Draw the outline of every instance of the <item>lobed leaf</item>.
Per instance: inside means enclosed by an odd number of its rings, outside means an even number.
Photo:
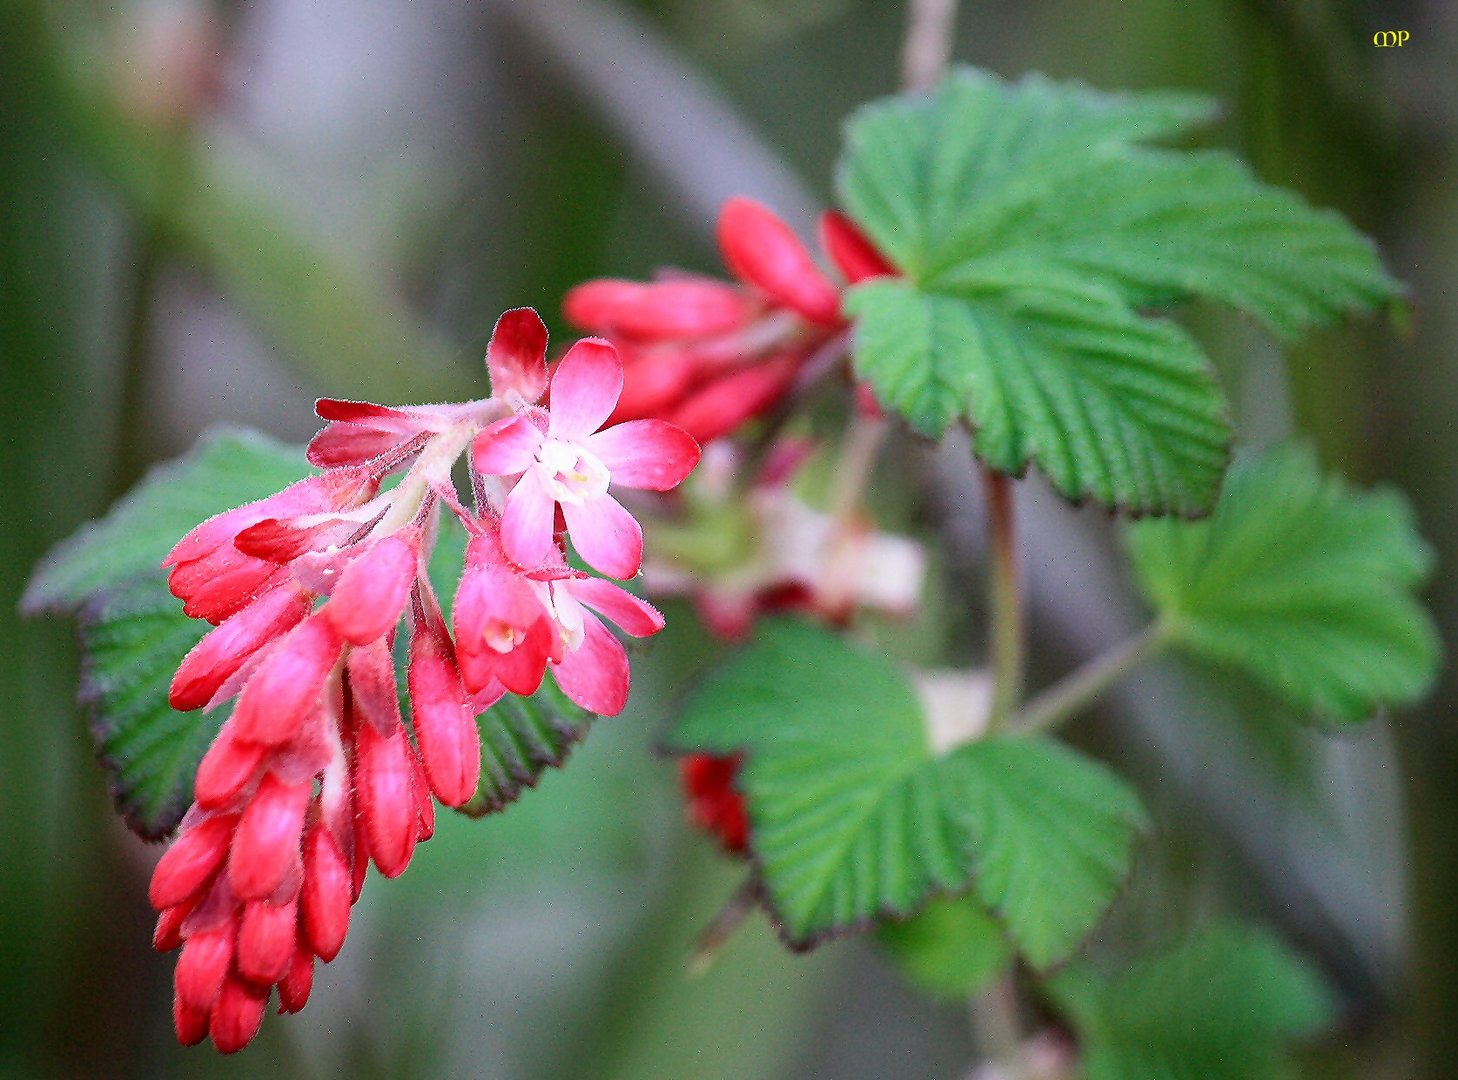
[[[1316,974],[1269,933],[1235,923],[1218,923],[1164,951],[1138,960],[1115,978],[1106,978],[1078,964],[1053,977],[1048,986],[1055,999],[1068,1012],[1079,1034],[1086,1080],[1278,1080],[1290,1077],[1285,1044],[1313,1034],[1330,1022],[1331,998]]]
[[[739,781],[751,823],[751,845],[767,902],[788,945],[801,949],[883,917],[909,915],[935,895],[975,889],[1032,964],[1046,966],[1069,954],[1093,925],[1126,874],[1142,813],[1132,792],[1100,766],[1044,738],[988,738],[939,754],[932,748],[917,695],[901,671],[883,657],[861,653],[830,632],[800,623],[772,623],[694,694],[667,741],[679,752],[744,753]]]
[[[935,438],[959,420],[975,428],[975,450],[995,469],[1016,474],[1035,462],[1065,494],[1143,513],[1200,513],[1214,502],[1230,439],[1224,399],[1196,345],[1174,325],[1148,316],[1147,308],[1205,296],[1251,313],[1281,337],[1400,296],[1369,243],[1334,213],[1313,210],[1293,194],[1264,186],[1227,153],[1162,150],[1140,144],[1184,132],[1214,112],[1207,101],[1182,94],[1107,94],[1034,76],[1012,83],[962,68],[930,95],[896,97],[864,107],[849,122],[837,186],[850,213],[905,275],[852,288],[845,309],[856,321],[855,370],[916,429]]]
[[[1360,722],[1381,706],[1411,703],[1423,694],[1435,675],[1440,649],[1432,621],[1413,593],[1430,571],[1431,554],[1417,534],[1408,503],[1394,491],[1355,492],[1337,478],[1323,476],[1310,449],[1289,446],[1242,458],[1233,468],[1214,514],[1203,522],[1147,521],[1129,527],[1128,545],[1141,589],[1171,627],[1175,643],[1198,657],[1239,671],[1298,710],[1336,721]]]

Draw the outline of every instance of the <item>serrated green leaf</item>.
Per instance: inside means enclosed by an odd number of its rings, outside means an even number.
[[[1042,967],[1066,956],[1096,921],[1126,873],[1142,815],[1134,793],[1100,766],[1044,738],[987,738],[938,755],[931,746],[917,694],[901,671],[883,657],[861,653],[831,633],[800,623],[771,623],[693,696],[668,741],[678,751],[746,754],[739,780],[751,823],[751,844],[769,905],[789,945],[802,948],[880,917],[909,914],[937,894],[961,891],[971,883],[1031,962]]]
[[[185,532],[212,515],[271,494],[311,473],[301,448],[284,445],[257,431],[227,428],[208,433],[188,455],[155,468],[101,519],[85,525],[38,564],[21,604],[25,613],[75,610],[107,588],[141,575],[160,574],[160,562]]]
[[[477,718],[482,744],[482,770],[477,792],[461,810],[469,816],[482,816],[502,809],[519,798],[527,788],[534,787],[547,767],[561,767],[574,746],[584,738],[595,716],[566,698],[549,677],[531,698],[508,695]]]
[[[889,922],[878,929],[877,940],[911,983],[937,998],[964,1001],[1010,964],[1013,952],[1000,924],[975,897],[963,896],[933,900],[918,914],[906,920]]]
[[[1204,296],[1252,313],[1281,336],[1398,297],[1401,288],[1384,272],[1371,245],[1335,214],[1314,210],[1290,193],[1263,186],[1234,158],[1219,152],[1175,152],[1139,144],[1186,130],[1210,115],[1208,102],[1181,95],[1117,95],[1031,76],[1015,84],[963,68],[929,96],[903,96],[872,104],[852,116],[838,176],[840,195],[852,215],[906,276],[901,282],[871,281],[850,291],[846,310],[858,320],[854,365],[883,401],[921,432],[937,437],[956,419],[977,428],[977,451],[995,469],[1015,473],[1036,462],[1065,494],[1143,512],[1203,512],[1214,499],[1229,437],[1224,401],[1199,350],[1176,326],[1146,317],[1143,308]]]
[[[1174,642],[1198,657],[1240,670],[1299,710],[1337,721],[1362,721],[1380,706],[1411,703],[1422,695],[1435,675],[1440,650],[1436,630],[1413,592],[1428,574],[1432,556],[1417,534],[1407,502],[1395,491],[1352,492],[1339,478],[1325,478],[1308,448],[1284,447],[1237,461],[1213,517],[1201,522],[1148,521],[1128,529],[1129,550],[1144,594],[1172,628]]]
[[[159,574],[112,586],[83,608],[79,622],[83,663],[80,698],[90,713],[98,757],[107,774],[115,803],[130,827],[145,839],[159,839],[173,830],[190,804],[193,776],[204,751],[231,710],[227,705],[209,713],[178,713],[168,705],[167,697],[172,675],[185,655],[211,627],[205,622],[186,618]]]
[[[1106,291],[1072,282],[1060,293],[1048,279],[1037,297],[1012,295],[954,296],[885,278],[854,289],[845,308],[857,321],[858,371],[873,382],[880,402],[899,411],[914,428],[935,437],[960,417],[972,424],[974,450],[992,469],[1020,475],[1033,460],[1065,495],[1138,511],[1202,512],[1212,503],[1228,458],[1229,433],[1221,394],[1202,355],[1183,331],[1169,321],[1138,318]]]
[[[1317,1032],[1330,1021],[1331,999],[1317,975],[1269,933],[1237,924],[1219,923],[1164,951],[1139,960],[1112,980],[1075,964],[1051,980],[1048,988],[1073,1020],[1080,1035],[1086,1080],[1277,1080],[1291,1076],[1286,1058],[1286,1043]]]

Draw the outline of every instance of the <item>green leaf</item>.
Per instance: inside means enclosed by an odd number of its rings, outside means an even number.
[[[772,623],[694,694],[667,741],[676,751],[746,754],[739,781],[751,823],[751,843],[769,907],[788,945],[802,949],[881,917],[908,915],[935,895],[975,888],[1031,962],[1044,967],[1068,954],[1093,925],[1126,874],[1142,812],[1134,793],[1100,766],[1043,738],[986,738],[940,754],[933,750],[917,693],[901,671],[882,656],[861,653],[833,634],[801,623]]]
[[[174,671],[187,653],[211,627],[207,623],[183,616],[163,577],[151,574],[108,589],[83,608],[79,621],[83,664],[80,698],[90,713],[98,757],[107,774],[115,803],[130,827],[145,839],[159,839],[173,830],[190,804],[193,778],[202,755],[232,708],[230,704],[206,714],[199,712],[179,713],[168,705],[168,691]]]
[[[976,898],[965,896],[933,900],[918,914],[906,920],[890,922],[879,928],[876,938],[910,982],[937,998],[964,1001],[1009,965],[1013,953],[1001,926]]]
[[[1219,923],[1164,951],[1137,961],[1116,977],[1108,980],[1083,965],[1072,965],[1048,983],[1051,993],[1072,1018],[1080,1036],[1086,1080],[1275,1080],[1291,1076],[1285,1054],[1286,1043],[1314,1034],[1330,1022],[1331,999],[1317,975],[1267,932],[1233,923]]]
[[[311,473],[301,448],[288,446],[256,431],[224,428],[205,435],[195,449],[181,459],[156,467],[103,518],[84,526],[39,563],[21,603],[26,614],[75,610],[102,591],[141,575],[160,574],[160,562],[188,530],[207,518],[244,503],[266,497]]]
[[[1324,478],[1310,449],[1285,446],[1237,461],[1213,516],[1205,522],[1147,521],[1128,528],[1129,548],[1142,591],[1172,629],[1174,643],[1200,658],[1238,670],[1297,709],[1333,721],[1360,722],[1381,706],[1408,704],[1422,696],[1435,676],[1440,649],[1433,623],[1413,594],[1430,571],[1431,555],[1416,532],[1410,507],[1396,491],[1355,492],[1336,477]]]
[[[594,715],[568,700],[548,676],[537,693],[528,699],[509,694],[477,718],[482,744],[482,770],[477,792],[461,811],[472,817],[497,812],[519,798],[526,788],[534,787],[547,767],[561,767],[574,746],[585,737]]]
[[[1140,144],[1180,133],[1210,117],[1210,103],[1186,95],[1108,94],[1032,76],[1011,85],[985,73],[963,68],[930,95],[896,97],[864,107],[851,118],[838,176],[841,198],[854,218],[904,273],[903,281],[874,280],[851,290],[846,310],[858,320],[854,364],[882,400],[922,433],[938,437],[957,419],[973,425],[978,454],[999,471],[1018,473],[1033,461],[1070,497],[1086,497],[1141,512],[1203,512],[1215,497],[1229,439],[1224,400],[1199,349],[1175,325],[1147,317],[1148,308],[1202,296],[1248,311],[1281,336],[1395,299],[1401,289],[1384,271],[1371,245],[1335,214],[1314,210],[1291,194],[1259,184],[1237,160],[1220,152],[1178,152]]]

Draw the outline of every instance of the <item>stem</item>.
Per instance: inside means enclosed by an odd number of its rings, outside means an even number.
[[[1025,617],[1015,530],[1015,512],[1010,478],[983,466],[983,475],[989,516],[991,569],[990,592],[991,646],[991,669],[993,677],[993,695],[988,730],[993,731],[1004,725],[1017,706],[1022,687]]]
[[[909,0],[907,30],[902,53],[902,70],[903,84],[907,90],[918,92],[929,90],[941,79],[950,58],[952,34],[958,0]]]
[[[887,420],[883,417],[873,418],[856,414],[849,425],[843,440],[829,506],[837,535],[854,518],[859,508],[879,451],[889,428]]]
[[[690,974],[694,976],[700,976],[706,973],[735,932],[753,910],[760,896],[759,882],[750,874],[727,900],[711,921],[701,932],[696,940],[688,965]]]
[[[1134,670],[1168,646],[1174,637],[1173,624],[1162,620],[1152,624],[1139,633],[1085,664],[1036,697],[1019,715],[1015,726],[1020,733],[1044,732],[1054,728],[1081,712]]]
[[[1022,1077],[1022,1034],[1016,986],[1011,974],[1004,974],[969,1002],[969,1017],[978,1052],[1000,1067],[1005,1076]]]

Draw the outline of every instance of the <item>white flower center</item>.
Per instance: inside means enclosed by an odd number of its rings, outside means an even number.
[[[538,450],[536,469],[547,490],[558,502],[577,504],[605,495],[609,484],[610,472],[597,457],[578,444],[554,439],[546,439]]]

